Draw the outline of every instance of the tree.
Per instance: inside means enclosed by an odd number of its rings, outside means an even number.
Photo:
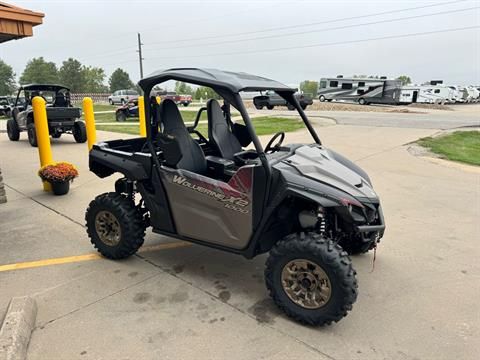
[[[300,90],[305,94],[307,94],[311,96],[316,97],[318,90],[318,83],[319,82],[315,81],[306,80],[300,83]]]
[[[96,67],[84,66],[83,71],[85,79],[85,92],[92,93],[104,93],[108,92],[108,87],[104,84],[105,76],[106,78],[105,72],[102,68]]]
[[[127,72],[122,69],[118,68],[117,68],[112,74],[109,79],[109,83],[110,91],[112,92],[123,89],[129,89],[134,88],[134,85],[129,76]]]
[[[397,80],[400,80],[402,83],[402,85],[407,85],[411,83],[411,78],[409,76],[405,75],[400,75],[402,76],[397,77]]]
[[[194,95],[194,91],[192,87],[185,83],[180,81],[176,81],[175,86],[175,92],[178,94]]]
[[[12,67],[5,63],[4,61],[0,60],[0,95],[6,95],[11,94],[16,90],[15,74]]]
[[[208,87],[201,86],[196,89],[196,90],[194,94],[194,98],[198,100],[202,99],[204,100],[213,98],[214,99],[220,99],[220,96],[212,89]]]
[[[43,57],[30,59],[27,64],[20,78],[20,84],[37,83],[58,83],[58,71],[55,63],[51,62],[46,62]]]
[[[86,86],[86,82],[84,69],[79,61],[70,57],[69,59],[63,62],[61,67],[58,72],[59,78],[60,83],[68,87],[73,92],[80,93],[85,92]]]

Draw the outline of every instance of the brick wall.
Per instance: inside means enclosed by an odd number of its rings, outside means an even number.
[[[3,203],[5,203],[7,200],[4,186],[3,182],[3,178],[1,170],[1,167],[0,169],[0,204]]]

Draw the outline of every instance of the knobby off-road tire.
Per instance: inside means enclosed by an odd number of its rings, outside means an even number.
[[[125,122],[127,119],[127,114],[126,116],[125,112],[121,111],[117,111],[116,114],[116,121],[119,122]]]
[[[93,246],[104,256],[111,259],[123,259],[135,254],[142,245],[144,241],[145,231],[145,225],[143,217],[131,200],[117,193],[105,193],[96,197],[88,206],[85,217],[88,235]]]
[[[18,141],[20,137],[20,132],[18,128],[18,126],[15,120],[13,119],[9,119],[7,122],[7,133],[9,140],[14,141]]]
[[[27,125],[27,129],[28,139],[29,142],[32,147],[37,147],[38,145],[37,139],[35,126],[34,123],[31,123]]]
[[[271,250],[266,263],[265,274],[266,285],[275,304],[290,317],[301,323],[318,326],[327,325],[340,320],[350,311],[357,297],[357,286],[356,273],[346,252],[339,246],[330,240],[326,239],[315,233],[290,234],[275,245]],[[290,297],[295,295],[288,286],[290,282],[289,278],[285,280],[286,269],[291,270],[290,264],[298,262],[308,264],[314,274],[324,274],[319,276],[323,281],[317,281],[311,273],[313,280],[310,285],[315,283],[320,284],[321,294],[328,294],[328,296],[316,296],[315,300],[324,299],[319,304],[299,304]],[[297,279],[304,279],[305,273],[300,272]],[[289,288],[290,295],[286,294]]]
[[[87,136],[85,123],[82,121],[76,121],[74,124],[73,130],[73,134],[74,138],[77,143],[85,143],[87,140]]]

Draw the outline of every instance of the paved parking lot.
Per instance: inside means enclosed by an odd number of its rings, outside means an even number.
[[[85,208],[94,195],[113,189],[113,178],[99,179],[88,172],[86,145],[75,143],[68,137],[53,141],[54,159],[71,161],[79,167],[81,174],[67,197],[56,197],[43,193],[34,169],[38,168],[38,154],[29,146],[25,135],[19,143],[10,143],[4,134],[0,135],[0,160],[10,202],[0,206],[0,313],[4,310],[11,296],[34,295],[39,306],[36,326],[29,347],[29,359],[425,359],[476,359],[480,350],[480,313],[477,309],[480,279],[478,236],[480,232],[480,172],[474,167],[452,167],[410,155],[405,144],[436,132],[440,127],[428,128],[382,127],[363,124],[319,127],[318,131],[325,144],[354,160],[369,173],[383,202],[387,228],[373,268],[373,254],[352,257],[359,279],[359,297],[352,312],[338,324],[323,328],[304,327],[291,321],[278,311],[268,297],[263,282],[264,255],[249,261],[237,256],[159,236],[149,233],[144,247],[138,255],[124,261],[114,262],[98,258],[90,245],[83,226]],[[304,131],[288,135],[296,141],[308,140]],[[25,263],[26,269],[11,270],[3,265]],[[99,138],[115,138],[119,135],[99,132]],[[69,257],[64,264],[55,264],[63,257]]]

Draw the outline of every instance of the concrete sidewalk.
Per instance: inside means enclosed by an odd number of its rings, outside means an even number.
[[[88,260],[48,266],[49,262],[37,268],[0,272],[0,312],[5,309],[11,296],[33,295],[38,303],[37,323],[29,347],[29,359],[291,359],[475,359],[480,351],[480,313],[476,311],[480,270],[478,245],[480,205],[480,174],[443,166],[409,154],[404,144],[432,134],[436,130],[343,126],[332,126],[317,129],[324,143],[355,161],[369,173],[382,200],[387,224],[387,232],[378,250],[375,269],[372,273],[373,254],[353,257],[353,263],[358,272],[360,294],[352,312],[338,324],[324,328],[314,328],[298,325],[279,313],[268,296],[263,283],[264,256],[248,261],[240,257],[195,245],[184,246],[175,240],[148,233],[144,251],[126,261]],[[0,206],[0,265],[93,253],[84,229],[84,213],[89,201],[99,194],[113,189],[114,178],[98,179],[88,171],[86,144],[75,144],[70,137],[53,140],[54,159],[73,162],[80,168],[80,177],[74,182],[69,196],[57,197],[42,192],[40,182],[34,171],[38,168],[38,155],[23,136],[19,143],[11,143],[3,134],[0,138],[0,156],[9,202]],[[305,132],[287,133],[287,141],[309,141]],[[99,132],[99,139],[118,138],[118,134]],[[158,246],[170,242],[170,247]]]

